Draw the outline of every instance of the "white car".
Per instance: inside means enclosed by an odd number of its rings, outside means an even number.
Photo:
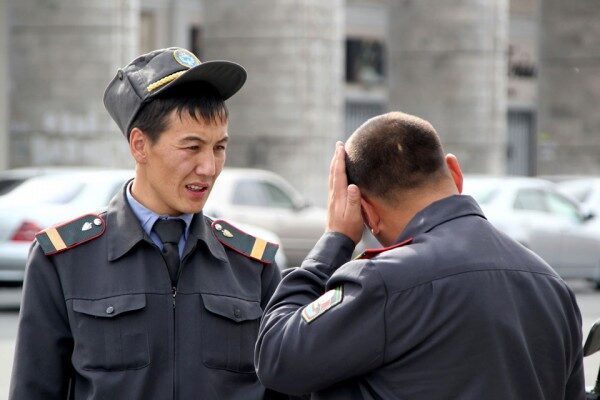
[[[535,252],[547,262],[564,278],[584,278],[595,282],[596,286],[600,289],[600,230],[591,215],[581,211],[578,204],[568,197],[560,193],[552,182],[540,179],[523,177],[505,177],[465,176],[463,193],[472,195],[479,203],[489,221],[496,227]]]
[[[264,170],[227,168],[222,171],[212,191],[204,208],[205,215],[259,226],[275,233],[281,239],[290,266],[299,266],[309,252],[323,233],[326,221],[326,210],[309,204],[290,184],[277,174]]]
[[[36,233],[48,227],[89,212],[99,212],[107,206],[110,200],[135,173],[131,170],[95,170],[85,168],[78,170],[48,172],[43,175],[29,178],[12,190],[0,197],[0,283],[11,283],[18,284],[22,282],[29,249]],[[281,244],[281,240],[274,233],[259,227],[232,221],[240,229],[274,243]],[[279,268],[287,268],[287,263],[284,250],[280,248],[275,258]]]

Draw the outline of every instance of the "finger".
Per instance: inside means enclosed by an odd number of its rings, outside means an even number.
[[[330,163],[329,176],[329,190],[331,191],[333,188],[333,180],[334,170],[338,149],[338,145],[336,142],[336,144],[332,158]]]
[[[334,166],[333,177],[333,188],[334,192],[343,193],[345,198],[347,186],[348,186],[345,168],[345,153],[344,149],[343,144],[339,144],[336,153],[336,158]]]
[[[347,187],[347,195],[346,202],[345,215],[348,216],[353,217],[353,219],[362,219],[361,206],[361,197],[359,188],[356,185],[352,184]]]

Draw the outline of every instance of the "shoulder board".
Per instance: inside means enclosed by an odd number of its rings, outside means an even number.
[[[52,255],[75,247],[98,237],[104,233],[106,224],[104,220],[98,215],[94,214],[87,214],[70,221],[48,228],[40,232],[36,235],[36,239],[46,255]]]
[[[221,220],[214,220],[211,225],[212,231],[215,236],[222,244],[235,251],[245,256],[266,264],[271,264],[279,247],[277,244],[271,243],[244,232],[225,221]]]
[[[371,259],[380,254],[384,252],[410,244],[413,240],[413,238],[410,238],[406,240],[388,247],[375,249],[368,249],[366,250],[355,259]]]

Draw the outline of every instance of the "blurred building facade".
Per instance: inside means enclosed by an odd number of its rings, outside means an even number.
[[[0,82],[4,82],[0,87],[0,171],[9,167],[9,153],[8,149],[9,145],[8,126],[9,92],[9,87],[8,64],[6,61],[8,58],[8,39],[9,35],[8,18],[8,7],[6,1],[0,1]]]
[[[532,175],[538,173],[600,173],[600,119],[592,108],[600,98],[600,50],[597,19],[600,13],[594,2],[575,0],[566,3],[556,0],[418,0],[255,0],[242,2],[234,0],[6,0],[0,9],[8,23],[3,25],[6,56],[1,59],[0,73],[9,77],[9,92],[0,98],[8,111],[7,128],[0,135],[6,146],[5,166],[48,165],[131,165],[126,143],[102,107],[102,92],[118,68],[138,54],[160,47],[179,46],[188,48],[204,59],[229,59],[241,63],[250,71],[246,87],[228,103],[231,111],[229,165],[264,168],[279,172],[316,202],[323,204],[328,165],[335,140],[342,140],[369,117],[391,110],[402,110],[428,118],[438,130],[447,150],[458,155],[466,172]]]

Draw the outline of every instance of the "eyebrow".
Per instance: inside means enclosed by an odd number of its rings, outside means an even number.
[[[179,140],[180,143],[192,142],[196,142],[207,143],[207,140],[199,136],[187,136]],[[229,138],[229,136],[225,136],[216,143],[223,143],[228,142]]]

